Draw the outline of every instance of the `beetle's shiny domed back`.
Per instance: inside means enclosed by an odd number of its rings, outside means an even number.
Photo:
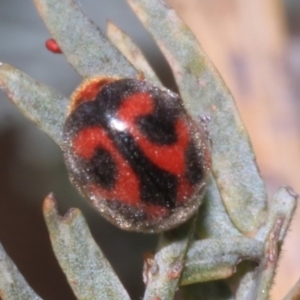
[[[125,229],[148,232],[158,232],[172,228],[188,219],[199,207],[207,176],[210,166],[210,155],[209,142],[205,131],[200,124],[196,124],[187,113],[183,106],[182,100],[175,94],[167,90],[162,90],[150,84],[144,80],[128,79],[94,78],[85,82],[75,92],[72,98],[70,113],[66,121],[63,134],[65,158],[72,181],[80,191],[100,212],[103,216],[118,226]]]

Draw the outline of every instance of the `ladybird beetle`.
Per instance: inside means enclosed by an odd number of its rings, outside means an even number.
[[[194,214],[199,207],[206,183],[206,179],[210,166],[210,144],[205,129],[188,115],[179,96],[166,89],[160,89],[144,80],[136,79],[122,79],[106,77],[98,77],[84,81],[72,95],[70,107],[63,131],[63,146],[66,163],[71,180],[85,198],[107,219],[122,229],[152,233],[168,230],[184,222]]]

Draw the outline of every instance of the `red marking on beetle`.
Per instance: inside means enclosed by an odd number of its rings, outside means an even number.
[[[184,202],[188,201],[190,197],[191,197],[195,190],[195,188],[190,185],[186,179],[185,176],[181,176],[178,181],[178,187],[177,194],[177,198],[176,198],[179,204],[183,204]]]
[[[150,95],[144,93],[137,93],[125,98],[118,111],[117,118],[121,120],[126,124],[128,124],[128,129],[135,138],[138,144],[145,154],[150,160],[161,168],[176,175],[184,173],[186,167],[184,153],[189,141],[190,136],[187,124],[180,118],[175,124],[176,132],[178,136],[178,141],[173,145],[157,145],[151,142],[136,126],[135,122],[136,118],[153,113],[153,102]]]
[[[80,131],[73,141],[73,150],[76,155],[85,159],[91,159],[96,148],[100,147],[108,151],[112,156],[117,166],[118,173],[116,182],[112,190],[103,188],[93,183],[89,184],[89,189],[92,194],[98,195],[107,199],[117,199],[123,203],[133,206],[142,205],[144,210],[149,218],[153,219],[161,217],[166,217],[169,213],[168,209],[158,205],[151,205],[143,204],[140,198],[139,185],[138,178],[130,166],[122,156],[106,133],[105,130],[99,127],[90,127]]]
[[[94,101],[97,96],[100,92],[103,87],[108,84],[116,80],[116,78],[98,77],[94,78],[93,78],[85,80],[84,83],[79,86],[72,95],[71,100],[70,112],[71,112],[80,104],[84,102],[93,101]]]
[[[145,210],[149,219],[154,219],[168,216],[170,212],[167,208],[157,205],[146,205]]]
[[[61,48],[60,47],[56,41],[52,38],[48,39],[45,43],[46,48],[53,53],[57,54],[61,54],[62,52]]]
[[[117,166],[118,173],[117,176],[117,180],[113,189],[111,190],[106,189],[92,183],[90,185],[90,192],[92,192],[108,199],[119,199],[122,203],[135,206],[141,203],[139,189],[139,183],[137,177],[130,166],[119,153],[117,149],[106,133],[105,130],[99,127],[92,127],[81,130],[73,141],[73,149],[75,154],[86,159],[90,159],[93,155],[96,148],[101,147],[108,151],[112,156]]]

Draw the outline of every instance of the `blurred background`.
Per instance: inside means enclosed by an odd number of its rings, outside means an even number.
[[[222,75],[234,96],[243,120],[249,132],[261,171],[267,185],[270,197],[280,185],[290,185],[300,194],[300,77],[300,2],[296,0],[253,0],[249,1],[229,0],[168,0],[194,32],[202,45]],[[123,282],[133,299],[140,299],[143,294],[142,273],[143,252],[155,250],[157,236],[124,232],[114,227],[104,220],[81,199],[68,180],[60,149],[43,133],[23,117],[17,109],[0,90],[0,241],[34,290],[44,299],[75,299],[54,257],[42,215],[42,201],[49,192],[54,192],[58,200],[59,211],[62,215],[71,207],[77,207],[82,210],[90,226],[93,235]],[[43,44],[50,36],[38,15],[32,1],[0,0],[0,61],[9,63],[24,71],[37,80],[55,88],[68,97],[80,82],[80,78],[61,55],[56,55],[46,50]],[[166,86],[172,89],[176,88],[170,69],[153,41],[123,0],[84,0],[82,5],[89,16],[105,31],[107,18],[111,20],[128,33],[141,48]],[[300,275],[300,210],[298,209],[285,243],[271,299],[281,299]]]

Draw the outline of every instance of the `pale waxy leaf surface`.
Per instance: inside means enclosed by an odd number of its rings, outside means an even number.
[[[268,292],[274,278],[282,243],[288,229],[297,205],[297,199],[298,197],[290,187],[282,187],[274,196],[270,204],[267,218],[264,225],[258,232],[255,237],[256,239],[265,243],[265,246],[263,259],[258,269],[247,273],[240,283],[236,295],[237,299],[257,299],[262,300],[269,299]]]
[[[69,62],[81,77],[108,76],[137,78],[137,72],[131,64],[126,59],[111,43],[100,30],[97,25],[88,18],[76,0],[34,0],[36,6],[41,16],[52,36],[56,41]]]
[[[239,237],[226,237],[215,239],[206,239],[193,242],[190,247],[187,253],[185,267],[180,282],[181,285],[193,284],[193,283],[225,279],[229,277],[235,273],[237,265],[240,262],[244,259],[246,259],[258,262],[263,255],[264,249],[263,243],[253,239],[241,236]]]
[[[150,269],[143,273],[147,280],[146,288],[143,300],[161,299],[173,299],[178,286],[178,285],[185,262],[185,256],[194,231],[195,219],[194,216],[191,220],[175,229],[166,232],[160,236],[159,245],[150,267],[146,269]]]
[[[93,239],[86,222],[81,212],[77,209],[71,209],[63,218],[57,213],[55,200],[51,194],[45,200],[43,209],[44,215],[49,232],[53,250],[64,273],[74,293],[79,300],[84,299],[114,300],[117,299],[128,300],[130,299],[126,291],[100,249]]]
[[[241,234],[234,225],[228,215],[226,209],[222,200],[215,180],[213,176],[210,176],[204,202],[200,207],[196,225],[196,233],[200,239],[207,238],[221,238],[235,236],[240,236]]]
[[[62,145],[62,138],[61,136],[64,122],[69,102],[69,99],[64,97],[56,91],[40,83],[33,79],[28,75],[10,65],[2,63],[4,64],[0,64],[0,87],[7,95],[10,99],[23,113],[27,117],[52,138],[58,145]]]
[[[0,243],[0,299],[6,300],[42,300],[32,289],[28,284],[13,262],[9,257],[3,248]]]
[[[157,76],[150,65],[147,61],[141,50],[134,44],[130,37],[126,34],[114,24],[108,20],[107,27],[107,35],[110,40],[136,69],[140,74],[140,76],[144,76],[146,80],[153,84],[157,86],[161,86],[161,83]]]

